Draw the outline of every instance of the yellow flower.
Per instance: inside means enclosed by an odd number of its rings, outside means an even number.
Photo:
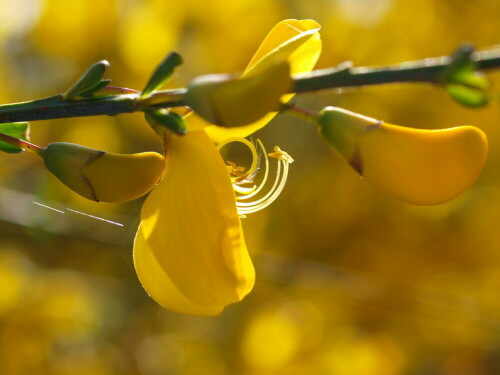
[[[268,113],[279,109],[281,102],[281,97],[288,92],[292,85],[289,62],[285,60],[277,63],[259,74],[237,78],[223,74],[209,75],[198,77],[188,86],[184,101],[197,115],[202,117],[206,120],[221,126],[230,127],[239,127],[257,121]]]
[[[141,223],[134,242],[134,262],[140,281],[151,297],[164,307],[182,313],[202,315],[217,315],[228,305],[241,300],[253,288],[255,272],[245,244],[240,221],[240,217],[264,207],[274,200],[283,186],[291,158],[278,148],[270,156],[278,159],[279,176],[270,191],[263,197],[255,202],[236,202],[235,191],[244,197],[252,197],[261,188],[255,186],[248,188],[240,185],[253,183],[251,175],[255,169],[255,165],[239,176],[242,169],[236,166],[226,165],[213,141],[224,141],[219,148],[226,144],[228,138],[246,136],[264,126],[275,114],[269,114],[249,125],[227,129],[213,127],[199,116],[191,115],[187,120],[190,133],[181,137],[171,134],[165,134],[165,146],[167,161],[163,178],[144,203],[141,214]],[[286,20],[278,24],[269,34],[253,58],[243,76],[244,80],[248,77],[258,77],[284,62],[292,74],[311,70],[319,55],[321,47],[318,33],[319,25],[313,21]],[[225,112],[220,116],[230,122],[235,114],[225,109],[223,104],[215,110]],[[255,160],[256,148],[249,141],[243,141],[250,149]],[[243,98],[248,107],[253,104]],[[238,91],[238,84],[232,89]]]
[[[312,20],[284,20],[279,23],[271,30],[262,43],[241,76],[241,80],[257,76],[265,73],[281,62],[287,61],[290,67],[290,74],[293,75],[311,71],[315,65],[321,52],[321,41],[319,33],[320,25]],[[214,142],[218,143],[233,137],[245,137],[260,129],[275,117],[276,111],[266,114],[258,120],[249,124],[232,128],[225,128],[216,126],[194,113],[187,117],[188,128],[192,130],[204,128]],[[220,112],[230,112],[232,107],[223,105],[222,100],[216,109]],[[250,99],[243,103],[256,112],[260,111]],[[283,102],[290,100],[294,94],[287,94],[282,97]]]
[[[389,124],[339,108],[327,107],[320,114],[317,119],[322,134],[363,178],[382,190],[405,202],[420,205],[433,205],[443,203],[457,197],[469,188],[478,178],[486,159],[487,149],[487,138],[480,129],[470,126],[462,126],[445,129],[433,130],[413,129]]]

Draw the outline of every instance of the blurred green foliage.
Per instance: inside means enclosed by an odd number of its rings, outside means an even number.
[[[481,109],[462,108],[441,89],[425,85],[402,84],[304,95],[296,99],[301,106],[316,110],[332,104],[392,123],[423,128],[439,128],[467,124],[479,126],[490,137],[490,158],[479,182],[469,192],[449,203],[434,207],[417,207],[398,202],[364,183],[319,137],[314,127],[289,116],[281,116],[257,135],[267,144],[278,144],[296,159],[285,191],[273,206],[244,220],[245,233],[256,264],[258,285],[243,302],[230,307],[218,318],[187,317],[161,309],[143,292],[131,263],[131,245],[141,202],[118,205],[93,203],[76,196],[45,171],[36,156],[1,154],[0,225],[0,374],[145,374],[330,374],[334,375],[493,374],[500,371],[500,236],[500,130],[498,99]],[[159,1],[19,0],[0,4],[0,102],[24,101],[65,91],[92,62],[105,59],[113,64],[108,74],[116,85],[138,89],[144,87],[151,72],[170,50],[177,50],[185,60],[167,87],[183,86],[198,74],[241,71],[268,30],[284,18],[313,18],[321,24],[324,49],[318,68],[324,68],[352,59],[357,66],[386,64],[447,54],[467,40],[479,48],[498,44],[500,8],[497,0],[462,1],[456,0],[329,0]],[[31,140],[42,146],[55,141],[73,142],[118,153],[162,149],[140,115],[33,122]],[[67,211],[63,214],[40,205],[71,209],[123,223],[123,227]],[[500,73],[492,73],[493,87],[499,88]]]

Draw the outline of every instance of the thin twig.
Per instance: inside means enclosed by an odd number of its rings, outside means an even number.
[[[142,111],[146,108],[166,108],[184,106],[182,98],[186,90],[185,88],[158,91],[146,99],[141,98],[139,94],[130,94],[131,89],[123,88],[122,92],[126,93],[88,99],[64,99],[61,94],[43,99],[11,104],[0,105],[0,123],[43,120],[76,117],[104,115],[113,115]],[[309,73],[295,76],[292,92],[298,93],[311,92],[328,89],[402,82],[427,83],[435,84],[440,82],[443,72],[452,61],[450,57],[445,56],[402,63],[384,67],[353,67],[349,61],[334,68],[313,71]],[[500,69],[500,47],[487,50],[474,52],[472,56],[478,70]]]

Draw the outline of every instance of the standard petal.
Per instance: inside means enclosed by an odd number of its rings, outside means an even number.
[[[246,248],[236,207],[234,194],[227,170],[221,157],[204,131],[191,131],[184,137],[171,136],[167,142],[167,163],[163,179],[146,200],[141,213],[141,231],[158,264],[182,295],[197,305],[212,306],[224,306],[242,299],[252,288],[254,281],[254,269]]]
[[[297,49],[297,45],[301,45],[306,42],[314,35],[319,41],[319,31],[321,27],[315,20],[302,20],[288,19],[280,22],[270,31],[252,58],[245,71],[244,74],[248,74],[255,66],[263,64],[264,59],[266,59],[275,54],[286,46],[287,52]],[[296,71],[295,72],[292,65],[292,74],[300,73]],[[317,52],[318,54],[321,50],[321,43]],[[317,49],[318,47],[316,41],[314,44]]]
[[[141,283],[149,295],[162,306],[170,310],[182,313],[197,315],[202,315],[213,316],[217,315],[223,310],[224,306],[216,305],[200,305],[190,300],[184,295],[178,289],[158,262],[153,254],[152,250],[146,241],[141,227],[139,227],[134,244],[134,263],[137,274]]]

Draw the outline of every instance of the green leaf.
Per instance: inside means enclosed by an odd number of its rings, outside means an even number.
[[[480,107],[485,105],[489,102],[489,97],[483,90],[472,87],[470,87],[460,84],[449,84],[445,86],[445,88],[449,95],[457,101],[462,104],[471,107]]]
[[[66,99],[71,99],[91,90],[100,84],[103,77],[107,69],[110,65],[108,61],[102,60],[91,65],[83,75],[79,78],[75,84],[68,89],[62,96]]]
[[[178,53],[174,52],[170,52],[163,61],[159,64],[146,85],[142,93],[143,98],[148,96],[156,90],[160,88],[172,75],[176,67],[182,63],[182,58]]]
[[[490,85],[490,83],[486,76],[476,70],[476,64],[472,57],[474,49],[471,45],[465,44],[450,56],[451,61],[443,72],[441,80],[450,96],[460,103],[472,107],[479,107],[487,104],[489,97],[487,91]]]
[[[159,109],[155,110],[146,110],[145,115],[146,121],[152,126],[154,130],[158,132],[158,126],[167,128],[179,135],[185,135],[187,132],[187,127],[182,117],[178,114],[174,112],[170,112],[164,109]]]
[[[26,141],[29,141],[29,123],[25,122],[20,122],[16,123],[0,123],[0,133],[2,133],[13,137],[19,139]],[[19,153],[23,151],[21,148],[11,145],[5,142],[0,141],[0,151],[8,153]]]

